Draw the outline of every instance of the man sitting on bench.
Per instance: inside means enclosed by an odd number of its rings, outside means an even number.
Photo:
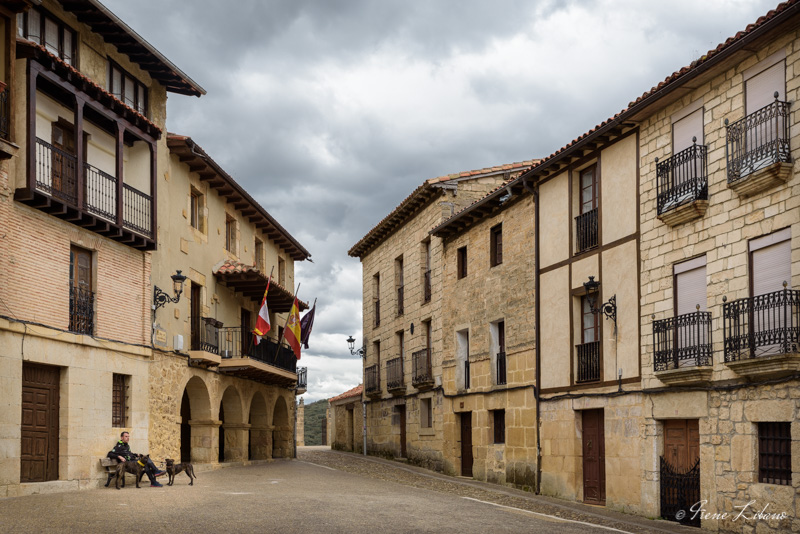
[[[130,437],[129,432],[123,431],[120,436],[121,438],[114,447],[107,455],[107,457],[123,462],[137,459],[137,455],[132,453],[128,442]],[[145,472],[149,478],[151,487],[163,487],[155,478],[165,475],[165,471],[159,471],[156,467],[152,460],[148,459],[145,465]]]

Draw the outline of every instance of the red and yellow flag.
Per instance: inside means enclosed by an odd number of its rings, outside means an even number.
[[[300,324],[298,300],[295,298],[292,307],[290,311],[287,326],[284,332],[284,336],[299,361],[301,355],[301,328]]]

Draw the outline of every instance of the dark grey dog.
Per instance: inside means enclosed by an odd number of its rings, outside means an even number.
[[[145,473],[145,467],[149,459],[149,455],[147,456],[140,455],[133,460],[122,462],[117,465],[116,482],[115,480],[116,489],[120,489],[120,479],[122,482],[122,487],[125,487],[125,472],[130,473],[135,475],[136,479],[136,488],[140,488],[140,482]]]
[[[189,485],[193,485],[194,478],[197,478],[194,472],[192,464],[187,462],[175,464],[174,459],[165,459],[166,469],[169,479],[167,486],[172,486],[176,475],[184,470],[191,480]]]

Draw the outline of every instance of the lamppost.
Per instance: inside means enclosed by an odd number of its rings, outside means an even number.
[[[366,413],[367,404],[366,400],[362,400],[362,434],[363,438],[362,451],[363,455],[367,456],[367,411]],[[366,339],[361,347],[355,350],[355,339],[351,334],[347,340],[351,355],[357,355],[362,358],[365,358],[366,354]],[[364,383],[364,387],[366,387],[366,383]]]
[[[603,313],[607,319],[611,319],[614,321],[616,329],[617,317],[616,295],[612,295],[607,302],[603,303],[597,308],[595,306],[598,298],[592,298],[592,294],[596,293],[601,283],[594,280],[594,276],[589,276],[589,281],[583,283],[584,288],[585,288],[591,313],[595,314]]]
[[[177,303],[180,299],[183,289],[184,283],[187,277],[181,274],[181,270],[177,270],[175,274],[171,276],[173,283],[173,290],[175,297],[171,297],[157,286],[154,286],[153,305],[154,314],[158,308],[165,306],[168,302]]]
[[[359,349],[355,349],[355,340],[352,335],[348,337],[347,342],[352,356],[353,355],[357,355],[362,358],[364,358],[366,354],[366,342]]]

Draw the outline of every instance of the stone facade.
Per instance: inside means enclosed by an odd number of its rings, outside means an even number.
[[[363,453],[363,426],[364,404],[362,400],[363,386],[359,386],[330,399],[328,408],[329,422],[327,430],[329,437],[328,442],[332,449],[352,452]]]

